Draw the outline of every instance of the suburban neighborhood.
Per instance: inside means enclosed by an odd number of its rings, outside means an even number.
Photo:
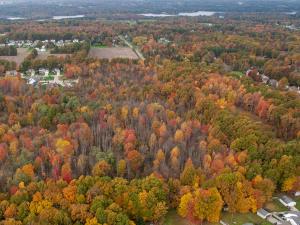
[[[51,39],[53,40],[34,40],[36,41],[28,40],[7,40],[6,43],[0,44],[0,47],[9,46],[13,46],[17,48],[34,48],[38,51],[42,51],[42,52],[47,50],[47,46],[56,47],[54,46],[61,47],[62,47],[66,45],[74,43],[79,43],[84,41],[79,41],[78,39],[68,40],[57,40]]]
[[[240,214],[234,214],[229,217],[230,213],[225,212],[225,215],[221,216],[220,224],[225,225],[234,225],[232,224],[241,225],[253,225],[257,224],[290,225],[300,225],[300,219],[299,202],[296,208],[297,203],[294,199],[286,195],[282,195],[279,197],[274,197],[271,203],[267,204],[265,208],[257,209],[256,215],[251,213],[245,214],[246,215]],[[298,198],[297,191],[294,196],[297,200]]]
[[[27,83],[34,86],[39,84],[44,85],[56,85],[64,87],[71,87],[76,84],[78,83],[79,79],[65,79],[60,69],[56,68],[51,71],[48,71],[50,70],[43,68],[41,68],[37,71],[36,71],[32,69],[28,70],[24,75],[24,73],[20,73],[15,70],[13,71],[8,71],[6,72],[6,76],[15,76],[19,75],[24,79],[28,82]]]
[[[256,76],[260,78],[261,82],[267,85],[272,87],[273,88],[278,88],[279,86],[279,82],[277,80],[269,78],[267,75],[256,72]],[[289,91],[296,92],[299,94],[300,94],[300,87],[298,86],[293,86],[285,85],[285,87],[284,89]],[[246,76],[249,77],[250,77],[250,74],[255,71],[255,68],[251,68],[246,71]]]

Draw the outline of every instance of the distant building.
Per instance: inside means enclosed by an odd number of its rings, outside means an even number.
[[[298,211],[287,211],[289,212],[280,213],[280,217],[283,219],[283,223],[280,224],[286,224],[284,223],[288,222],[292,225],[300,225],[300,212]]]
[[[159,43],[164,44],[166,45],[170,43],[170,41],[168,39],[164,38],[160,38],[158,41]]]
[[[49,70],[48,69],[40,68],[39,71],[39,75],[48,76],[49,74]]]
[[[35,70],[34,69],[30,69],[27,71],[27,75],[32,76],[32,77],[35,76]]]
[[[266,210],[262,208],[257,211],[257,215],[262,218],[265,219],[272,214]]]
[[[56,68],[54,70],[53,68],[53,73],[57,75],[55,76],[60,76],[61,74],[61,73],[60,69]]]
[[[262,73],[261,78],[263,83],[266,84],[267,84],[270,79],[269,77],[263,74]]]
[[[281,197],[280,196],[279,200],[284,206],[288,207],[292,207],[296,206],[296,202],[287,196],[285,195]]]
[[[298,92],[299,91],[299,87],[293,86],[289,86],[288,90],[291,91]]]
[[[6,71],[6,76],[17,76],[18,74],[19,73],[15,70],[10,70],[12,71]]]
[[[268,83],[269,85],[275,88],[279,87],[278,86],[278,81],[274,80],[275,79],[270,79]]]
[[[37,81],[33,78],[29,78],[27,81],[27,83],[33,85],[37,83]]]

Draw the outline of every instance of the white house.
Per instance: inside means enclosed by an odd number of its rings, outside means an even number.
[[[292,207],[296,206],[296,202],[287,196],[285,195],[281,197],[280,196],[279,200],[284,206],[288,207]]]
[[[267,84],[270,79],[269,78],[269,77],[263,74],[262,73],[261,78],[263,83],[266,84]]]
[[[278,81],[273,79],[270,79],[268,83],[269,83],[269,85],[275,88],[279,87],[278,86]]]
[[[33,85],[37,83],[37,81],[35,79],[31,78],[29,78],[27,82],[29,84]]]
[[[17,76],[18,72],[16,70],[12,70],[10,71],[6,71],[6,76]]]
[[[39,71],[40,76],[41,75],[48,76],[49,74],[49,70],[48,69],[40,68]]]
[[[283,218],[284,220],[289,222],[292,225],[300,225],[300,212],[298,211],[293,211],[289,212],[286,212],[283,214]]]
[[[35,77],[35,70],[33,69],[29,69],[27,72],[27,74],[33,77],[34,75]]]
[[[61,72],[60,73],[60,69],[56,68],[54,70],[53,68],[53,73],[57,74],[56,75],[56,76],[60,76]]]
[[[262,208],[257,211],[257,215],[262,218],[265,219],[269,216],[271,215],[271,213]]]

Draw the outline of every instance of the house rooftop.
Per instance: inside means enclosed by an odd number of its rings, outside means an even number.
[[[259,213],[264,216],[267,216],[271,213],[266,210],[262,208],[258,210],[257,213]]]
[[[294,225],[300,225],[300,212],[298,211],[288,211],[290,212],[286,212],[285,211],[284,216],[286,220],[287,221]]]
[[[284,194],[281,198],[281,200],[287,204],[292,203],[296,202],[295,201],[287,196],[285,195]]]

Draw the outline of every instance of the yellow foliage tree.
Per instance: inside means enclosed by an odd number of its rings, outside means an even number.
[[[66,199],[71,203],[75,203],[76,199],[76,197],[77,187],[74,185],[70,185],[66,187],[63,190],[63,194],[65,198]]]
[[[295,182],[297,181],[297,178],[295,176],[291,176],[293,177],[290,177],[284,180],[283,185],[282,183],[282,188],[281,188],[283,192],[288,192],[293,190]]]
[[[177,142],[182,142],[184,138],[184,134],[182,130],[176,130],[174,137],[174,140]]]
[[[91,218],[87,218],[86,221],[85,225],[100,225],[102,224],[98,223],[97,219],[94,217],[93,218],[89,219]]]

